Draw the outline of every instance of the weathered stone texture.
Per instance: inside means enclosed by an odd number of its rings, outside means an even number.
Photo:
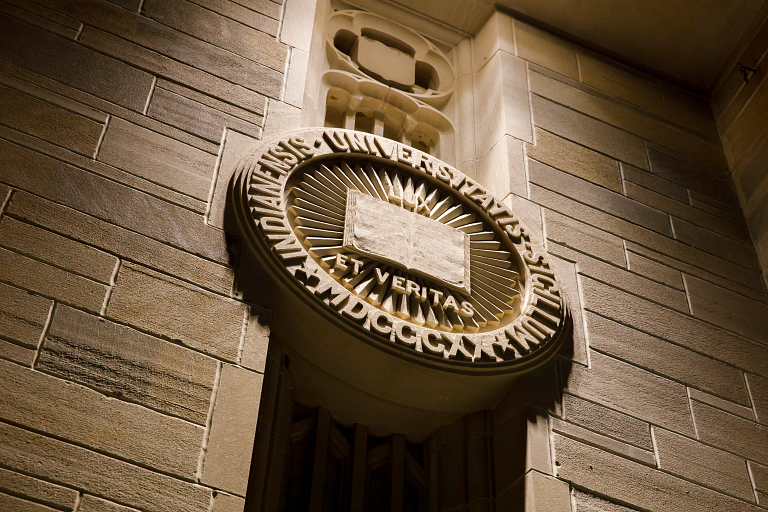
[[[23,192],[16,192],[8,207],[8,212],[16,217],[57,232],[70,238],[89,244],[118,255],[122,258],[134,261],[164,272],[175,274],[210,290],[225,294],[231,291],[234,274],[232,269],[206,259],[201,258],[125,228],[101,220],[97,218]]]
[[[693,435],[694,430],[685,387],[679,384],[615,359],[593,352],[591,356],[592,368],[588,369],[574,364],[568,376],[566,390],[577,396],[596,402],[614,409],[665,427],[677,432]]]
[[[768,428],[748,420],[695,401],[692,401],[693,414],[696,420],[699,439],[704,442],[721,448],[746,458],[758,461],[764,464],[768,463]]]
[[[136,509],[117,504],[92,495],[83,495],[77,512],[135,512]]]
[[[87,488],[92,492],[118,502],[152,512],[174,512],[180,510],[205,512],[209,510],[211,491],[195,484],[170,477],[90,450],[0,422],[0,445],[4,446],[0,454],[0,462],[4,467],[74,488]]]
[[[201,480],[205,484],[244,496],[247,488],[249,469],[254,441],[263,379],[262,375],[229,365],[224,363],[221,374],[221,378],[214,408],[210,434]]]
[[[114,117],[109,123],[98,157],[102,161],[202,200],[207,198],[212,174],[216,159],[215,155],[208,154],[159,134]]]
[[[0,468],[0,491],[12,493],[23,498],[37,501],[49,506],[70,510],[74,505],[79,492],[75,490],[48,482],[23,474]],[[3,509],[10,511],[15,509],[10,507]]]
[[[754,497],[745,460],[729,453],[705,445],[696,441],[662,429],[654,428],[654,436],[658,452],[660,468],[688,479],[736,496],[746,501],[754,502]]]
[[[552,426],[552,431],[587,443],[594,446],[598,446],[607,451],[627,458],[634,461],[651,466],[655,466],[655,462],[654,453],[649,450],[644,450],[609,437],[556,418],[552,418],[551,422]]]
[[[622,193],[622,184],[618,164],[615,160],[594,151],[588,147],[581,146],[537,127],[536,132],[536,145],[526,145],[526,154],[531,158],[599,185],[616,192]]]
[[[2,493],[0,493],[0,508],[4,510],[11,510],[15,512],[54,512],[56,509],[37,503],[32,502],[13,496]]]
[[[105,284],[109,284],[118,259],[114,256],[43,229],[6,217],[0,223],[0,243],[7,248],[57,266]]]
[[[29,348],[36,348],[39,342],[51,308],[52,301],[35,295],[15,287],[0,283],[0,321],[3,336]]]
[[[4,399],[0,405],[0,417],[7,421],[75,442],[144,465],[187,478],[192,478],[195,474],[203,428],[129,403],[114,400],[87,388],[0,360],[3,377],[0,387]],[[44,400],[47,407],[38,406]]]
[[[216,368],[215,361],[203,355],[103,319],[60,305],[52,320],[37,367],[46,371],[89,386],[109,395],[140,403],[203,425],[207,416]]]
[[[0,280],[31,291],[41,295],[53,298],[75,306],[97,312],[101,309],[107,290],[105,285],[96,282],[13,252],[0,248]]]
[[[768,379],[753,375],[747,375],[747,379],[749,383],[750,390],[754,407],[757,417],[757,422],[768,425]]]
[[[628,250],[626,254],[628,262],[629,269],[637,273],[680,290],[684,290],[683,280],[681,272],[655,261],[651,259]]]
[[[627,264],[623,244],[621,239],[609,233],[551,210],[545,210],[545,219],[548,239],[561,245],[588,254],[598,255],[602,259],[619,266]]]
[[[554,443],[559,465],[558,476],[579,487],[646,510],[673,510],[681,512],[730,512],[735,510],[756,512],[762,509],[753,505],[646,466],[609,453],[554,433]]]
[[[209,354],[232,361],[236,359],[243,326],[244,315],[246,306],[231,299],[214,294],[134,264],[124,264],[119,272],[107,311],[107,316],[170,339],[179,341],[186,345]]]
[[[595,403],[584,400],[569,394],[563,394],[563,418],[569,421],[647,450],[652,450],[650,432],[648,423]]]

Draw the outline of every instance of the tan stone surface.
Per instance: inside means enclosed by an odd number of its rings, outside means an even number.
[[[36,349],[26,347],[0,339],[0,357],[27,366],[31,366],[33,363],[37,353]]]
[[[204,287],[220,293],[229,293],[232,286],[233,270],[214,262],[199,257],[130,230],[23,192],[17,192],[8,207],[8,211],[27,221],[44,227],[85,243],[96,246],[129,260],[135,261],[164,272],[176,274]]]
[[[37,479],[27,475],[0,468],[0,491],[9,492],[14,494],[23,498],[34,500],[53,507],[65,509],[72,509],[75,503],[78,493],[76,490],[57,485],[52,483]],[[11,508],[5,509],[10,512]]]
[[[233,130],[227,130],[224,141],[224,146],[220,162],[213,196],[211,201],[210,208],[208,215],[208,223],[219,228],[224,228],[225,210],[227,198],[228,188],[236,167],[247,148],[257,143],[257,139],[244,135]],[[273,102],[270,106],[274,106]]]
[[[185,145],[163,136],[114,117],[110,122],[98,155],[99,160],[159,183],[202,200],[207,198],[216,157]]]
[[[749,402],[741,371],[707,356],[618,323],[587,311],[586,315],[591,347],[600,351],[682,382],[688,385],[703,389],[744,405]]]
[[[214,498],[212,512],[242,512],[245,505],[245,500],[239,497],[222,493],[217,493]]]
[[[760,425],[746,419],[720,410],[699,402],[693,401],[692,406],[693,414],[696,419],[699,440],[709,444],[714,445],[741,456],[764,464],[768,463],[768,427]]]
[[[511,16],[501,11],[496,10],[474,37],[471,56],[472,64],[472,73],[476,73],[500,50],[515,56],[515,44],[513,32],[513,26],[514,21]]]
[[[548,475],[543,474],[537,471],[531,471],[525,475],[525,508],[526,512],[571,512],[570,503],[569,488],[567,484]]]
[[[168,417],[136,405],[111,399],[87,388],[0,360],[3,376],[1,385],[4,399],[0,407],[0,417],[16,424],[22,425],[151,467],[187,478],[194,477],[199,453],[199,444],[202,440],[203,428],[177,419]],[[39,407],[41,401],[46,401],[47,407]]]
[[[515,20],[514,25],[518,55],[522,58],[540,65],[574,79],[579,78],[577,58],[575,51],[568,47],[566,43],[542,31],[522,22]]]
[[[656,463],[653,451],[641,449],[637,447],[616,440],[610,437],[599,434],[587,429],[556,418],[552,418],[552,431],[587,443],[594,446],[597,446],[607,451],[649,466],[655,466]]]
[[[526,145],[526,152],[529,157],[556,168],[607,188],[616,192],[622,193],[621,177],[617,162],[613,159],[544,130],[536,128],[536,145]]]
[[[582,398],[596,402],[622,412],[663,426],[677,432],[693,435],[694,431],[685,386],[593,351],[591,355],[592,367],[588,369],[576,364],[572,366],[566,386],[566,390]]]
[[[36,348],[38,344],[51,308],[51,301],[14,287],[0,283],[0,325],[2,325],[2,335],[29,348]]]
[[[654,435],[658,452],[660,468],[688,479],[736,496],[746,501],[753,502],[754,496],[746,465],[745,460],[729,453],[708,446],[677,434],[658,428],[654,428]]]
[[[747,375],[747,380],[749,384],[751,394],[754,408],[756,413],[757,419],[759,423],[768,425],[768,379],[753,375]],[[768,487],[766,487],[765,491],[768,491]]]
[[[622,174],[626,182],[630,182],[676,200],[682,203],[688,203],[688,191],[682,186],[667,180],[647,171],[632,166],[627,164],[622,164]]]
[[[642,139],[619,129],[534,94],[531,96],[534,115],[534,123],[538,127],[581,145],[586,146],[614,158],[644,169],[648,168],[647,159]]]
[[[575,511],[578,512],[631,512],[631,509],[599,498],[590,494],[582,492],[578,490],[574,490],[572,495],[576,506]]]
[[[652,450],[649,424],[645,422],[596,403],[591,402],[566,393],[563,397],[563,418],[573,423],[647,450]]]
[[[10,249],[27,255],[105,284],[109,284],[117,263],[118,259],[114,256],[43,229],[6,217],[0,223],[0,238],[2,245]]]
[[[764,466],[750,461],[749,466],[753,477],[756,490],[761,492],[768,493],[768,466]]]
[[[743,338],[698,320],[644,300],[585,277],[582,281],[585,304],[587,309],[616,321],[705,354],[743,369],[763,374],[768,373],[765,364],[766,354],[762,346]]]
[[[47,76],[128,108],[140,112],[144,105],[151,86],[152,75],[126,65],[118,60],[103,55],[83,47],[72,41],[67,41],[39,29],[35,28],[6,16],[1,16],[0,21],[2,38],[0,42],[0,58],[26,67],[32,71]],[[93,70],[98,69],[101,79],[96,80]]]
[[[296,48],[292,48],[291,51],[289,68],[287,73],[283,100],[285,103],[301,108],[304,97],[305,84],[307,80],[307,76],[309,61],[309,54]]]
[[[631,251],[627,251],[627,256],[629,269],[656,281],[658,281],[679,290],[684,290],[682,275],[680,271],[673,269],[648,258]]]
[[[552,264],[558,275],[558,279],[563,288],[568,301],[569,310],[573,318],[573,352],[572,356],[573,360],[588,366],[588,345],[587,335],[584,328],[583,311],[581,303],[576,264],[553,255],[554,253],[550,251],[550,257]]]
[[[527,180],[523,142],[506,134],[502,139],[497,142],[476,165],[476,180],[481,184],[493,195],[497,198],[503,198],[511,193],[520,196],[527,196]]]
[[[673,510],[681,512],[729,512],[734,510],[756,512],[761,509],[755,506],[679,478],[556,434],[554,438],[555,451],[560,465],[558,472],[559,478],[569,481],[580,488],[600,494],[642,509],[653,510]]]
[[[759,266],[755,251],[751,244],[738,242],[680,219],[671,217],[676,239],[727,260],[731,261],[748,269],[757,270]]]
[[[260,312],[252,308],[250,311],[247,329],[243,344],[242,354],[240,364],[245,367],[263,373],[265,370],[268,346],[269,344],[270,326],[271,318],[269,314],[264,312]]]
[[[259,374],[229,365],[224,363],[221,373],[221,378],[214,407],[210,433],[202,474],[201,482],[208,485],[244,496],[246,491],[255,435],[263,377]]]
[[[0,86],[0,108],[3,112],[3,124],[65,147],[73,151],[86,155],[91,156],[95,150],[102,130],[102,124],[82,116],[47,103],[7,87]]]
[[[622,266],[626,264],[626,257],[621,239],[609,233],[551,210],[545,210],[545,219],[547,230],[547,239],[569,248],[588,254],[596,254],[615,265]]]
[[[89,386],[106,394],[137,402],[201,425],[206,422],[216,368],[216,361],[203,355],[144,334],[134,330],[64,306],[58,306],[47,335],[37,368]]]
[[[650,160],[651,172],[660,177],[723,202],[734,205],[738,204],[734,190],[734,186],[731,180],[718,176],[707,169],[705,165],[696,163],[695,165],[688,159],[687,161],[664,153],[653,147],[649,147],[648,155]],[[697,154],[697,158],[703,158],[703,155]]]
[[[688,390],[690,398],[697,401],[704,403],[750,420],[754,420],[755,416],[752,408],[748,406],[744,406],[708,393],[689,387]]]
[[[0,453],[0,462],[4,467],[76,488],[84,488],[118,502],[130,505],[152,512],[174,512],[180,509],[196,512],[205,512],[209,510],[210,490],[194,484],[174,478],[70,444],[21,429],[4,423],[0,423],[0,443],[4,448]]]
[[[179,341],[191,347],[213,355],[234,361],[242,332],[245,305],[174,279],[133,264],[124,263],[118,275],[107,311],[107,316],[130,324],[147,331]],[[194,305],[194,314],[188,309]]]
[[[53,512],[56,510],[47,506],[22,499],[17,497],[2,493],[0,493],[0,507],[4,510],[11,510],[15,512]]]
[[[77,512],[135,512],[136,509],[117,504],[95,496],[84,494],[82,498]]]
[[[0,280],[42,295],[54,298],[75,306],[98,312],[101,307],[108,288],[104,285],[96,282],[13,252],[0,248]]]

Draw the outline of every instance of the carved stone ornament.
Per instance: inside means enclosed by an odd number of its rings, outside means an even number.
[[[282,286],[330,323],[374,348],[424,366],[466,374],[511,374],[536,366],[552,355],[562,341],[568,315],[565,297],[546,254],[533,251],[528,232],[514,212],[461,172],[427,154],[385,138],[348,130],[315,128],[284,134],[280,139],[265,142],[241,159],[231,190],[235,215],[248,242]]]

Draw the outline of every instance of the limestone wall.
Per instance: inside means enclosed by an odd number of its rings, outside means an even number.
[[[235,237],[226,234],[225,191],[241,151],[265,133],[296,127],[317,114],[305,110],[305,77],[311,75],[312,29],[328,15],[327,3],[296,0],[6,0],[0,4],[0,509],[101,511],[239,511],[244,507],[260,397],[274,397],[266,352],[274,285]],[[556,260],[576,315],[573,351],[532,376],[461,440],[464,447],[484,436],[492,448],[490,492],[478,496],[459,486],[437,507],[509,510],[547,511],[690,510],[757,510],[768,505],[768,314],[766,290],[707,101],[665,83],[606,61],[498,13],[475,38],[465,39],[449,51],[456,65],[456,163],[518,211]],[[522,473],[505,471],[509,459],[521,456]]]

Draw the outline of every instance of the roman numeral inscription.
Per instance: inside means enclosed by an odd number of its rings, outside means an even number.
[[[382,260],[451,288],[470,293],[470,245],[467,233],[395,205],[351,189],[347,192],[347,201],[343,242],[344,248],[362,255]]]

